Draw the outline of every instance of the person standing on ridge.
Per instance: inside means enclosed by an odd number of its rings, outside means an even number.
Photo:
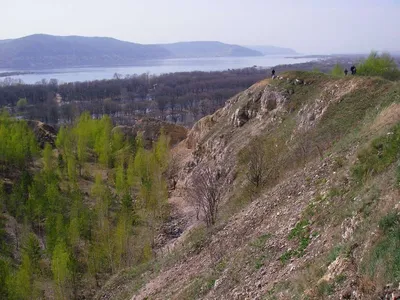
[[[272,69],[272,77],[274,80],[275,76],[275,69]]]
[[[345,68],[344,73],[346,77],[348,73],[348,72],[347,68]]]
[[[351,74],[354,75],[356,75],[356,68],[354,65],[349,69],[351,70]]]

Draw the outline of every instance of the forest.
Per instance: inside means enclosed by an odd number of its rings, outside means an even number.
[[[33,119],[52,124],[61,124],[70,123],[78,116],[85,111],[98,118],[106,114],[110,116],[115,123],[129,125],[137,118],[145,116],[157,118],[190,126],[197,120],[223,106],[226,100],[260,80],[269,76],[270,71],[266,69],[249,68],[216,72],[187,72],[156,75],[143,74],[124,77],[116,73],[113,80],[105,80],[59,84],[57,80],[43,80],[33,85],[24,84],[19,81],[5,80],[0,88],[0,106],[7,106],[11,113],[19,115],[27,119]]]
[[[0,166],[1,170],[0,195],[0,299],[36,299],[40,298],[73,299],[92,298],[95,291],[113,274],[124,268],[149,260],[153,255],[153,245],[158,227],[168,214],[167,203],[167,185],[165,177],[169,162],[169,140],[163,132],[150,149],[145,149],[140,136],[132,139],[113,129],[111,118],[105,114],[101,119],[92,119],[89,113],[83,113],[71,126],[61,126],[53,149],[48,143],[41,150],[33,133],[25,121],[12,118],[5,109],[0,116]]]

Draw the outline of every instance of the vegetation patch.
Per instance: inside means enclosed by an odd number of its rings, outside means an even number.
[[[357,182],[361,183],[371,176],[375,175],[385,170],[388,166],[396,161],[400,152],[400,124],[398,124],[387,134],[373,140],[370,145],[362,150],[358,154],[358,161],[352,169],[353,177]]]
[[[311,233],[310,224],[308,220],[302,219],[296,225],[290,232],[288,236],[288,240],[295,240],[297,243],[297,248],[293,250],[289,250],[284,253],[280,258],[281,262],[284,264],[294,256],[299,257],[303,256],[305,254],[305,250],[308,246],[310,242],[311,238]]]
[[[226,266],[225,262],[222,260],[214,266],[214,267],[210,272],[196,277],[191,281],[190,285],[185,288],[179,296],[178,299],[194,300],[207,294],[214,286],[216,281],[224,270]]]
[[[374,245],[366,261],[363,266],[363,269],[366,274],[375,279],[385,283],[390,282],[396,282],[400,281],[400,214],[397,212],[391,212],[382,218],[379,222],[380,236]]]
[[[267,233],[262,235],[252,242],[250,245],[255,251],[260,252],[261,250],[261,254],[257,255],[254,262],[254,266],[256,270],[260,269],[264,264],[265,260],[269,258],[271,256],[270,255],[267,250],[264,250],[265,244],[267,240],[271,237],[271,236],[272,235]]]

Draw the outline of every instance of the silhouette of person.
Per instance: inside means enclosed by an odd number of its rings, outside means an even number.
[[[275,73],[276,73],[275,69],[272,69],[272,78],[275,78]]]
[[[354,65],[349,69],[351,70],[351,74],[354,75],[356,74],[356,68]]]
[[[348,73],[347,67],[344,71],[345,77]]]

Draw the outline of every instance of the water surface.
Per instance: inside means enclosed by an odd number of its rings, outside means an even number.
[[[309,62],[314,58],[290,58],[283,56],[275,56],[247,57],[227,57],[205,58],[172,59],[143,61],[133,66],[105,67],[89,67],[71,68],[38,70],[0,70],[0,72],[19,71],[23,71],[34,72],[34,74],[25,74],[13,76],[11,78],[20,78],[25,83],[33,84],[43,79],[49,80],[54,78],[61,82],[70,82],[96,80],[111,79],[116,72],[124,76],[128,75],[148,73],[156,75],[175,72],[200,71],[218,71],[243,68],[256,66],[259,67],[270,67],[282,64],[291,64]]]

